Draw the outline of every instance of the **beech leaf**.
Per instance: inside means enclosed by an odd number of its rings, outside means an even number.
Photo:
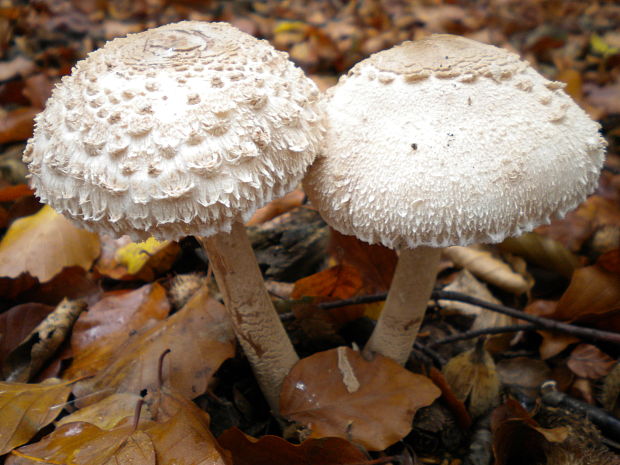
[[[15,278],[23,273],[27,273],[43,282],[50,280],[64,268],[72,266],[79,266],[86,270],[90,269],[93,262],[99,254],[100,246],[99,240],[96,234],[77,228],[71,222],[48,206],[44,206],[40,211],[33,215],[16,220],[11,226],[0,243],[0,276]]]
[[[0,455],[4,454],[17,447],[29,441],[39,430],[53,421],[62,410],[71,390],[70,382],[61,382],[57,379],[51,378],[39,384],[8,383],[0,382],[0,429]]]
[[[345,465],[353,463],[364,463],[369,460],[368,456],[357,446],[346,440],[339,438],[308,439],[298,445],[292,444],[281,437],[268,435],[257,439],[246,435],[237,428],[232,428],[225,431],[218,439],[219,444],[232,453],[233,465]]]
[[[85,397],[77,403],[82,406],[91,404],[114,392],[138,393],[144,389],[154,390],[159,386],[158,361],[161,355],[167,350],[171,351],[165,360],[163,373],[166,384],[190,399],[205,393],[209,381],[222,362],[234,355],[235,341],[229,316],[223,305],[208,296],[208,292],[205,286],[195,294],[182,309],[167,319],[130,337],[126,343],[116,349],[109,357],[110,363],[94,377],[76,383],[74,393],[78,398]]]
[[[371,450],[382,450],[406,436],[411,430],[413,417],[418,409],[429,405],[440,395],[440,391],[427,377],[409,372],[393,360],[378,355],[371,361],[366,361],[360,353],[345,347],[320,352],[299,361],[292,369],[283,384],[280,401],[281,415],[305,425],[309,429],[311,437],[316,438],[331,436],[349,439]]]
[[[581,344],[574,348],[567,362],[568,367],[579,377],[595,380],[599,379],[608,374],[615,364],[615,360],[601,351],[596,347],[590,344]]]
[[[151,326],[167,317],[170,309],[165,290],[159,283],[153,283],[132,291],[118,291],[108,293],[78,319],[73,329],[71,343],[73,354],[73,362],[64,374],[64,378],[78,378],[95,374],[109,364],[111,355],[129,339],[131,333]]]

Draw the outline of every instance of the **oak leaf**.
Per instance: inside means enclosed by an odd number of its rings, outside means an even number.
[[[430,405],[440,394],[440,390],[426,377],[410,372],[392,360],[378,355],[371,361],[366,361],[360,353],[345,347],[320,352],[299,361],[292,369],[283,384],[280,401],[281,415],[305,425],[309,429],[311,437],[316,438],[331,436],[349,439],[371,450],[382,450],[401,439],[411,431],[413,417],[419,408]]]

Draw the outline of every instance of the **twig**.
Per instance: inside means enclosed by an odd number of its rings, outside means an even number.
[[[611,332],[582,327],[545,318],[528,314],[519,310],[502,305],[490,303],[461,293],[448,291],[433,291],[432,298],[438,300],[450,300],[464,302],[514,317],[515,318],[533,323],[538,327],[554,331],[562,332],[580,337],[586,339],[600,340],[617,344],[620,344],[620,334]]]
[[[432,349],[416,341],[414,344],[414,349],[420,352],[426,356],[431,359],[434,364],[439,367],[443,367],[447,362],[442,356]]]
[[[378,294],[368,295],[364,296],[360,296],[347,299],[337,300],[339,301],[323,302],[319,303],[317,306],[322,309],[330,309],[353,305],[358,305],[368,303],[372,303],[385,300],[387,296],[387,293],[380,293]]]
[[[498,334],[510,332],[527,331],[536,329],[536,325],[530,323],[528,324],[521,324],[496,327],[492,327],[468,331],[450,336],[436,341],[432,341],[428,344],[432,347],[439,345],[475,338],[479,336],[491,334]]]
[[[620,344],[620,334],[606,331],[583,327],[561,322],[543,317],[527,314],[520,310],[502,305],[490,303],[462,293],[447,291],[434,291],[431,298],[435,300],[448,300],[464,302],[493,311],[511,316],[515,318],[533,323],[536,327],[569,334],[585,339],[592,340],[600,340],[616,344]],[[324,309],[331,309],[345,306],[369,303],[385,300],[387,293],[381,293],[372,295],[362,296],[336,301],[319,303],[318,307]]]

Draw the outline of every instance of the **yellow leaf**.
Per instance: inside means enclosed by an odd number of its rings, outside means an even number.
[[[151,256],[165,248],[170,244],[170,241],[158,241],[152,237],[145,241],[136,243],[132,242],[117,250],[116,255],[116,260],[122,265],[126,267],[129,274],[137,274],[143,266],[147,263]]]
[[[590,37],[590,46],[593,52],[600,55],[605,56],[610,56],[615,54],[620,53],[620,49],[612,46],[607,43],[602,37],[597,34],[592,34]]]
[[[40,211],[33,215],[17,220],[13,223],[0,243],[0,276],[15,278],[23,273],[27,273],[43,282],[48,281],[60,272],[64,267],[78,266],[88,270],[100,252],[100,242],[96,234],[77,228],[71,222],[48,206],[44,206]]]
[[[17,447],[27,442],[42,428],[53,421],[60,412],[71,391],[71,382],[60,383],[59,380],[51,378],[40,384],[7,383],[0,382],[0,438],[0,455],[4,454]]]

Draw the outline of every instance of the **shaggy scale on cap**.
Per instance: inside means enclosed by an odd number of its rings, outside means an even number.
[[[113,40],[76,65],[71,75],[63,78],[48,101],[44,112],[36,117],[36,129],[26,148],[23,160],[29,164],[32,185],[43,201],[88,229],[113,235],[130,234],[133,239],[144,239],[152,235],[161,239],[176,239],[188,235],[206,236],[230,229],[232,221],[247,220],[254,210],[295,187],[314,158],[323,134],[316,86],[280,52],[264,41],[256,39],[225,23],[180,22]]]
[[[340,232],[394,248],[425,246],[437,247],[478,242],[498,242],[509,236],[518,235],[573,209],[595,188],[604,157],[605,143],[598,131],[599,127],[563,91],[564,84],[546,80],[516,55],[505,50],[456,36],[436,35],[427,39],[410,42],[376,54],[358,64],[327,95],[328,131],[325,146],[305,180],[306,191],[327,222]]]

